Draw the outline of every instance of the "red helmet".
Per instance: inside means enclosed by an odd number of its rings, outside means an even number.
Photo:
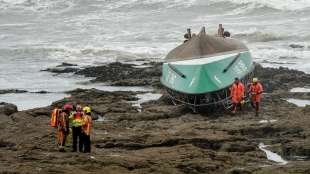
[[[73,110],[73,105],[69,103],[68,103],[64,105],[63,108],[65,110]]]

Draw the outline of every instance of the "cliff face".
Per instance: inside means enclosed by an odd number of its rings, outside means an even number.
[[[262,111],[259,117],[255,117],[254,111],[248,105],[234,117],[223,111],[208,113],[194,114],[184,106],[173,106],[165,95],[158,100],[142,104],[141,113],[132,103],[138,100],[137,95],[142,92],[106,92],[94,89],[88,90],[78,89],[70,92],[72,96],[69,100],[74,101],[79,101],[84,105],[92,106],[94,119],[104,115],[104,121],[94,121],[92,137],[92,154],[70,153],[71,148],[67,147],[65,153],[58,152],[56,145],[56,138],[55,129],[49,127],[49,115],[52,107],[62,105],[64,101],[57,101],[50,107],[34,109],[20,112],[16,112],[14,105],[0,104],[0,173],[111,173],[116,174],[135,173],[167,173],[184,174],[191,173],[195,174],[202,173],[291,173],[310,173],[310,162],[307,158],[310,154],[310,107],[300,108],[282,99],[292,97],[306,99],[310,99],[310,93],[288,93],[289,87],[306,86],[310,76],[300,72],[284,69],[274,69],[258,67],[258,75],[265,84],[269,85],[262,104]],[[287,165],[282,166],[266,159],[266,154],[257,147],[261,142],[271,146],[266,148],[281,155],[284,159],[289,161]],[[122,74],[122,69],[113,72]],[[152,71],[152,68],[145,68],[145,71]],[[158,79],[158,73],[151,78]],[[161,92],[160,86],[155,92]],[[302,82],[296,77],[302,77]],[[303,160],[297,159],[301,155]],[[70,147],[70,138],[68,143]]]

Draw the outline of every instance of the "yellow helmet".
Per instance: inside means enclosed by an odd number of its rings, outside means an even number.
[[[258,82],[258,78],[254,77],[256,78],[253,78],[252,82],[254,83]]]
[[[91,113],[91,108],[86,106],[86,107],[83,108],[83,111],[86,113]]]

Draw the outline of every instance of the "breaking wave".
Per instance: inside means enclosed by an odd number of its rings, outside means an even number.
[[[106,7],[110,9],[115,9],[125,7],[130,7],[128,8],[137,7],[140,5],[145,6],[159,7],[158,6],[166,8],[183,7],[191,7],[196,5],[198,6],[205,5],[209,5],[224,2],[229,2],[234,4],[245,5],[251,5],[248,7],[252,8],[255,7],[257,8],[266,7],[275,9],[280,10],[286,10],[290,11],[299,10],[303,10],[307,8],[310,8],[310,1],[308,0],[185,0],[187,1],[181,0],[117,0],[113,1],[107,1],[107,5]]]
[[[63,46],[57,47],[37,47],[39,48],[31,47],[26,48],[6,49],[0,49],[0,54],[9,57],[16,55],[23,55],[27,56],[40,55],[45,55],[46,59],[53,60],[61,62],[66,61],[74,62],[80,65],[89,65],[99,63],[107,63],[117,61],[125,61],[143,59],[157,59],[162,57],[161,54],[165,51],[159,50],[155,48],[154,49],[147,47],[137,47],[133,48],[117,47],[112,48],[106,47],[97,47],[89,46],[78,48]]]
[[[186,0],[188,1],[180,0],[119,0],[112,2],[108,1],[110,2],[105,7],[111,10],[114,9],[122,8],[126,7],[127,8],[132,8],[141,6],[160,7],[170,8],[179,7],[189,7],[197,3],[197,0]]]
[[[45,12],[58,13],[72,8],[75,4],[74,5],[74,0],[0,0],[0,9],[3,10],[21,10],[37,12]]]
[[[260,31],[256,31],[252,33],[244,33],[234,34],[233,37],[240,39],[245,40],[249,42],[268,42],[272,41],[283,40],[288,38],[291,36],[282,36],[277,34],[271,33],[265,33]]]
[[[218,2],[229,2],[234,4],[247,5],[255,5],[257,9],[258,8],[266,7],[275,9],[280,10],[290,11],[303,10],[309,8],[310,8],[310,1],[308,0],[210,0],[217,3]]]
[[[223,3],[228,2],[228,3],[237,4],[231,12],[233,14],[242,14],[250,11],[259,10],[263,8],[272,8],[272,9],[289,11],[304,10],[310,8],[310,0],[185,0],[187,1],[181,0],[114,0],[112,1],[102,0],[90,2],[90,3],[99,4],[102,9],[109,10],[118,10],[133,9],[137,10],[142,9],[156,10],[161,9],[186,8],[195,7],[201,8],[205,8],[205,6],[214,5],[215,8],[223,8]],[[84,6],[83,1],[69,0],[0,0],[0,10],[24,10],[38,12],[44,12],[55,13],[69,10],[75,6]]]

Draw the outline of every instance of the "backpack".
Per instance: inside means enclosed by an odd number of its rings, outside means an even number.
[[[61,109],[56,108],[52,111],[51,115],[50,124],[50,126],[56,128],[58,123],[58,118],[61,111]]]

